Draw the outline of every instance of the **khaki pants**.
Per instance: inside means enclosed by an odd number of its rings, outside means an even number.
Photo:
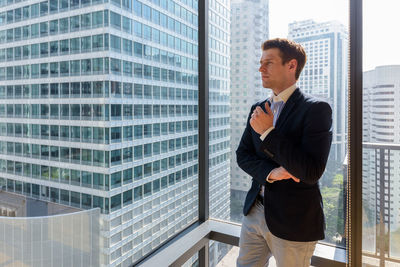
[[[240,248],[237,263],[237,267],[263,267],[268,266],[269,258],[274,255],[276,261],[277,267],[305,267],[310,266],[310,261],[316,246],[317,241],[307,242],[300,242],[284,240],[273,235],[269,230],[265,222],[264,209],[263,205],[257,200],[255,204],[248,215],[244,217],[241,230],[239,245]]]

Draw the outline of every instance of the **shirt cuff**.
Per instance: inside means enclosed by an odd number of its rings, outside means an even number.
[[[265,141],[264,140],[270,132],[274,129],[276,128],[273,127],[271,127],[265,131],[260,137],[261,141]]]
[[[276,181],[272,180],[269,179],[272,172],[272,170],[268,175],[266,179],[267,182],[270,183],[272,183]]]

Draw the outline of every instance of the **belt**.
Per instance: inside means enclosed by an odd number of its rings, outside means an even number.
[[[258,200],[263,206],[264,200],[264,199],[259,193],[256,198],[256,200]]]

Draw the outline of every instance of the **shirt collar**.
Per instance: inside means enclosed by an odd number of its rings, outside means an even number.
[[[275,102],[283,101],[285,104],[287,101],[293,93],[297,87],[296,88],[296,83],[295,83],[280,93],[281,94],[276,95],[273,93],[272,92],[271,99],[274,103]]]

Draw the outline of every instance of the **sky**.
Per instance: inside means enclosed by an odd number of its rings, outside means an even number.
[[[400,0],[363,0],[363,67],[364,71],[374,69],[376,66],[394,64],[400,65],[400,35],[398,29],[400,25],[400,17],[399,13],[400,7]],[[288,24],[294,21],[312,19],[317,22],[324,22],[332,20],[336,20],[348,27],[349,22],[348,18],[349,14],[349,0],[269,0],[269,6],[270,38],[281,37],[287,37],[288,29]]]

